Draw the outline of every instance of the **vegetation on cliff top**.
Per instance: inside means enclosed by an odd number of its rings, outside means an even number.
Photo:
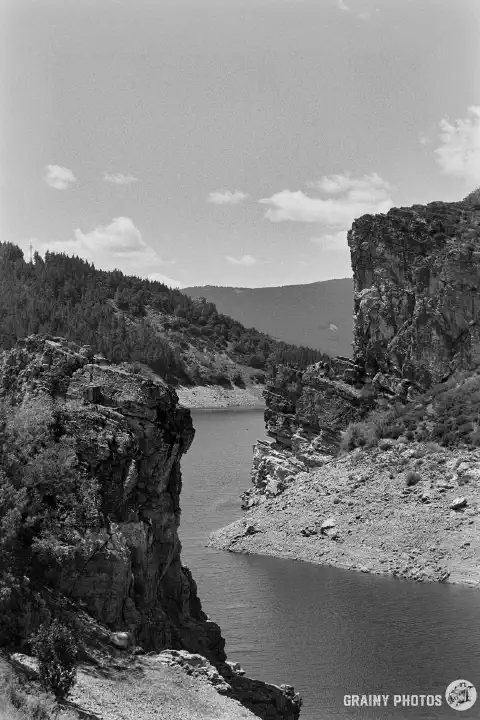
[[[202,299],[194,300],[177,290],[158,282],[125,275],[119,271],[102,271],[80,258],[47,252],[44,259],[36,252],[32,263],[25,262],[22,250],[12,243],[0,243],[0,349],[8,350],[16,344],[17,339],[33,334],[61,335],[80,344],[88,344],[112,362],[142,362],[170,382],[177,384],[219,384],[228,385],[262,381],[261,371],[283,362],[303,368],[325,356],[320,351],[279,342],[258,331],[217,312],[215,305]]]

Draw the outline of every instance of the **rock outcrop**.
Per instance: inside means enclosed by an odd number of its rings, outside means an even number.
[[[244,507],[249,507],[280,492],[294,480],[296,473],[320,466],[337,453],[341,433],[351,422],[363,418],[380,399],[410,400],[433,384],[447,378],[457,370],[475,367],[480,360],[480,205],[477,198],[456,203],[438,202],[406,208],[394,208],[385,214],[366,215],[355,221],[348,235],[354,279],[354,337],[353,360],[341,357],[311,366],[303,372],[281,367],[265,390],[266,407],[265,418],[267,434],[275,440],[269,447],[259,442],[255,451],[252,475],[253,487],[244,497]]]
[[[194,439],[194,430],[189,410],[179,405],[175,391],[161,380],[153,380],[122,366],[112,365],[86,347],[80,347],[59,337],[31,336],[0,357],[0,398],[8,404],[19,406],[39,399],[48,403],[55,419],[55,436],[71,440],[80,465],[99,482],[104,525],[93,532],[90,540],[94,549],[87,562],[79,561],[74,570],[60,571],[51,590],[59,597],[67,597],[70,610],[77,604],[79,612],[94,619],[101,631],[90,633],[105,642],[105,629],[111,646],[118,652],[132,651],[136,648],[157,653],[166,648],[204,658],[205,673],[215,679],[220,672],[218,686],[248,707],[255,707],[259,717],[296,720],[302,702],[295,693],[240,676],[227,662],[220,628],[202,610],[195,582],[188,568],[182,565],[179,536],[181,476],[180,461]]]
[[[378,385],[394,393],[399,382],[426,388],[458,370],[475,366],[480,362],[480,203],[463,201],[456,203],[435,202],[425,206],[415,205],[410,208],[394,208],[387,213],[374,216],[366,215],[355,221],[348,235],[354,278],[354,358],[365,366],[367,374],[377,378]]]
[[[243,495],[243,507],[248,508],[279,494],[294,481],[299,472],[307,472],[328,462],[337,451],[342,431],[352,422],[361,419],[372,407],[371,395],[366,384],[362,365],[346,358],[338,358],[313,364],[304,372],[285,367],[278,368],[275,377],[265,390],[266,407],[265,414],[266,432],[274,440],[269,444],[260,440],[255,447],[252,474],[253,487]]]
[[[79,461],[101,482],[102,509],[110,527],[98,530],[98,537],[106,543],[76,575],[59,577],[57,590],[83,603],[85,608],[105,627],[130,633],[133,643],[150,650],[166,647],[183,648],[202,653],[213,660],[225,660],[224,643],[218,626],[203,613],[191,573],[181,562],[177,529],[180,522],[181,458],[193,442],[194,432],[189,410],[179,406],[175,392],[165,383],[152,381],[95,357],[89,347],[79,348],[61,338],[31,336],[3,356],[0,372],[2,397],[18,404],[40,395],[51,400],[55,409],[58,435],[72,437]]]

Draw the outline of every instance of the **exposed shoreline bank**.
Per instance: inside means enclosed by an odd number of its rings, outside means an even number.
[[[286,489],[275,497],[265,497],[262,502],[246,512],[243,518],[210,535],[210,546],[232,552],[266,555],[375,574],[380,574],[424,582],[430,581],[451,583],[480,588],[480,472],[478,468],[480,453],[455,453],[447,450],[422,456],[421,479],[413,488],[405,485],[405,474],[425,451],[420,445],[408,449],[395,447],[385,452],[377,449],[350,453],[310,472],[300,473]],[[460,497],[466,504],[456,509],[452,507]],[[405,459],[400,471],[398,459],[401,453]]]
[[[182,386],[175,388],[180,404],[188,407],[192,409],[215,409],[236,408],[265,409],[265,402],[263,398],[264,385],[260,385],[243,388],[226,388],[219,386],[202,386],[186,387]]]

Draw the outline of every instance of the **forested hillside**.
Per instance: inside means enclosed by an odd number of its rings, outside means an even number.
[[[88,344],[112,362],[143,363],[173,384],[236,384],[240,386],[251,381],[263,382],[263,373],[280,362],[302,368],[324,357],[320,351],[276,341],[270,337],[217,312],[215,305],[202,299],[193,300],[177,289],[171,289],[161,283],[124,275],[121,271],[102,271],[80,258],[47,252],[44,259],[36,252],[32,263],[26,262],[21,249],[12,243],[0,243],[0,349],[11,349],[18,339],[33,333],[60,335],[81,344]]]

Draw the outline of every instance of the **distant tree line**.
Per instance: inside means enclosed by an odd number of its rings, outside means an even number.
[[[162,283],[125,275],[120,270],[108,271],[97,270],[94,265],[76,256],[46,252],[44,260],[36,251],[32,263],[25,262],[22,250],[12,243],[0,243],[0,348],[9,349],[21,338],[33,333],[60,335],[81,344],[88,344],[113,362],[143,362],[171,382],[198,382],[182,356],[182,339],[194,344],[200,338],[218,350],[223,351],[237,361],[260,370],[266,370],[278,364],[287,364],[301,368],[326,357],[321,351],[280,342],[217,312],[215,304],[202,299],[194,300],[177,289],[171,289]],[[162,315],[164,333],[160,332],[147,316],[150,309]]]

